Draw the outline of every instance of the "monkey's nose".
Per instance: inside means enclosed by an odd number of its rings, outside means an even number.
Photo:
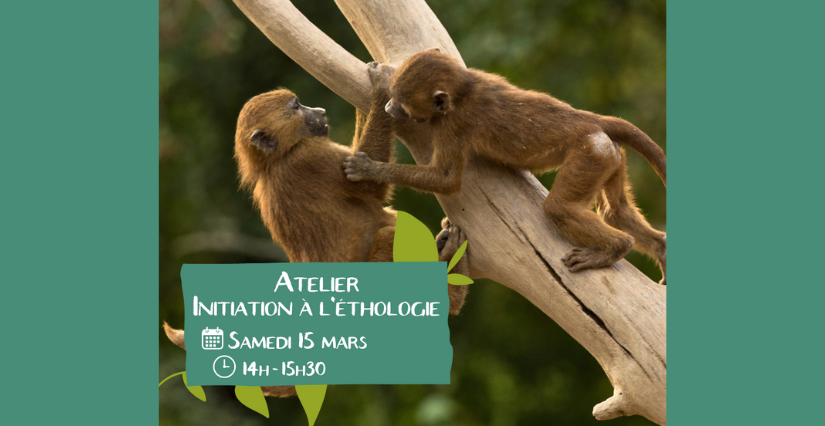
[[[321,108],[319,108],[320,112],[322,115],[323,116],[325,117],[326,116],[326,112],[325,109]]]

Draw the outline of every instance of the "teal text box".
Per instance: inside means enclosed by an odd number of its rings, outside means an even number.
[[[406,262],[402,263],[304,263],[184,265],[181,272],[185,302],[186,316],[187,381],[189,385],[239,385],[254,386],[321,384],[449,384],[452,356],[447,319],[449,311],[446,262]]]

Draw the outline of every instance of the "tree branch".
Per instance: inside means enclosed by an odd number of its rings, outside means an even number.
[[[610,267],[569,273],[560,260],[572,247],[551,225],[540,208],[548,192],[530,173],[506,168],[479,158],[471,158],[465,169],[460,193],[452,196],[436,196],[448,217],[465,231],[471,243],[467,254],[471,267],[471,276],[491,278],[517,291],[538,307],[585,347],[600,363],[614,387],[614,396],[596,406],[592,414],[598,419],[609,419],[624,415],[642,415],[658,424],[666,424],[666,291],[624,260]],[[365,66],[310,23],[286,0],[235,0],[242,11],[281,49],[325,85],[361,110],[368,110],[369,85]],[[460,59],[457,49],[444,28],[423,0],[335,0],[376,61],[398,64],[413,53],[436,46]],[[398,134],[419,164],[428,164],[432,151],[429,127],[409,122]]]
[[[363,111],[369,111],[371,86],[366,69],[366,65],[344,49],[315,26],[294,7],[290,1],[247,1],[239,0],[235,2],[244,13],[275,45],[322,83],[347,101]]]

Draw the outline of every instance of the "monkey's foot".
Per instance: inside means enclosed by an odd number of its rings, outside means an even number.
[[[609,252],[604,250],[587,248],[573,248],[566,256],[561,259],[570,272],[576,272],[584,269],[604,267],[615,263],[620,257],[616,257],[615,253]]]
[[[375,173],[375,162],[368,157],[366,153],[360,151],[346,158],[344,162],[344,171],[348,180],[353,181],[372,180]]]
[[[467,240],[464,232],[456,225],[452,224],[446,217],[442,222],[442,231],[437,235],[436,240],[439,261],[449,262],[458,250]],[[448,285],[449,298],[450,302],[450,313],[454,315],[459,314],[468,293],[468,285]],[[450,272],[465,275],[469,275],[469,263],[465,254],[453,268]]]
[[[389,83],[391,78],[397,69],[391,65],[375,62],[371,62],[368,64],[368,72],[371,84],[372,84],[373,90],[382,90],[386,91],[389,87]]]
[[[451,223],[446,218],[442,223],[443,230],[436,236],[436,243],[440,261],[449,261],[461,246],[467,239],[465,234],[458,226]]]

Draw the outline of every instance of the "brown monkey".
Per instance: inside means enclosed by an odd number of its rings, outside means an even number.
[[[576,247],[561,260],[571,271],[607,266],[623,258],[632,247],[651,256],[659,263],[663,276],[661,283],[665,285],[666,253],[666,234],[652,228],[634,205],[626,172],[625,152],[617,143],[631,147],[647,159],[665,183],[666,159],[662,149],[645,134],[627,121],[576,109],[546,94],[517,88],[499,76],[472,69],[465,69],[452,57],[435,49],[414,54],[402,64],[392,78],[385,110],[396,118],[406,117],[421,122],[428,121],[433,131],[433,157],[428,166],[388,164],[359,152],[345,160],[345,170],[350,180],[397,184],[431,192],[449,194],[459,191],[466,156],[470,153],[508,165],[540,173],[561,167],[542,207],[549,219]],[[595,196],[598,215],[589,208]]]
[[[296,95],[288,90],[282,89],[259,95],[247,102],[240,114],[236,133],[235,152],[242,186],[250,190],[274,241],[283,247],[291,262],[389,262],[393,260],[393,246],[396,212],[381,205],[389,200],[392,190],[391,185],[347,180],[341,163],[354,152],[363,152],[376,161],[389,162],[393,156],[393,118],[382,110],[388,100],[387,91],[392,69],[372,62],[368,72],[374,89],[370,114],[357,111],[355,136],[351,148],[335,143],[327,137],[329,129],[323,108],[307,108],[300,104]],[[466,239],[459,229],[444,220],[444,230],[438,235],[439,261],[448,261]],[[468,287],[448,285],[450,300],[450,313],[458,314],[464,302]],[[265,396],[287,397],[296,394],[293,386],[262,386]],[[182,330],[173,329],[164,323],[166,333],[170,340],[185,349]],[[464,257],[455,267],[455,272],[468,275],[470,269]]]

